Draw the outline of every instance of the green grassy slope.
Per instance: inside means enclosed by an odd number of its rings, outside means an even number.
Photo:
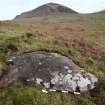
[[[5,56],[15,54],[20,54],[33,51],[40,50],[51,51],[60,53],[65,55],[72,59],[73,61],[85,70],[96,75],[99,79],[100,83],[98,87],[92,91],[87,92],[82,94],[78,96],[72,94],[54,93],[44,94],[40,91],[42,87],[37,86],[34,84],[30,86],[27,86],[19,82],[11,86],[7,89],[1,89],[0,92],[0,105],[80,105],[105,105],[105,16],[104,14],[82,15],[66,15],[65,13],[65,15],[41,17],[29,19],[0,22],[0,77],[1,77],[3,73],[7,72],[7,67],[3,59]],[[0,85],[1,83],[3,81],[0,81]]]

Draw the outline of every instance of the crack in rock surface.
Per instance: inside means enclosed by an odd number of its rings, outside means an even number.
[[[95,88],[97,81],[98,83],[98,78],[94,75],[86,72],[75,64],[74,65],[73,61],[66,57],[56,53],[52,53],[44,52],[38,51],[40,52],[36,52],[20,55],[14,56],[10,56],[6,58],[6,62],[8,62],[9,66],[9,70],[8,74],[3,77],[3,81],[6,86],[18,81],[29,83],[35,83],[44,86],[44,88],[49,89],[62,91],[77,92],[75,91],[80,92],[87,91]]]

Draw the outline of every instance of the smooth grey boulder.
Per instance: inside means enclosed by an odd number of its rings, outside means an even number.
[[[74,64],[72,60],[66,57],[56,53],[52,53],[37,51],[39,52],[35,52],[21,55],[13,56],[11,56],[6,58],[6,62],[8,62],[9,66],[9,70],[8,74],[4,76],[3,80],[3,84],[7,85],[6,86],[13,83],[17,81],[19,81],[27,83],[36,83],[43,86],[47,89],[49,90],[50,89],[61,91],[77,92],[81,92],[90,90],[95,88],[97,81],[98,83],[98,78],[95,76],[91,74],[86,72],[75,64]]]

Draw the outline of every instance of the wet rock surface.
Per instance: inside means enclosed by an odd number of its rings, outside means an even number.
[[[4,83],[6,87],[7,86],[17,81],[19,81],[27,83],[36,83],[43,86],[47,89],[52,89],[52,91],[58,90],[66,92],[66,91],[75,92],[75,91],[80,92],[89,90],[95,88],[95,85],[98,81],[97,77],[89,73],[84,72],[84,70],[83,70],[73,63],[73,61],[64,56],[61,55],[56,53],[38,52],[34,52],[32,53],[26,54],[14,56],[11,56],[6,58],[6,62],[8,62],[9,66],[9,70],[8,74],[4,76],[3,81],[3,85]]]

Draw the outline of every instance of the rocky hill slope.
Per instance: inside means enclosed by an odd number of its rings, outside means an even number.
[[[69,8],[65,6],[59,4],[53,3],[48,3],[46,4],[45,4],[35,9],[21,14],[15,17],[17,18],[14,19],[25,18],[30,18],[38,16],[44,16],[53,14],[66,13],[76,13],[76,12]]]

